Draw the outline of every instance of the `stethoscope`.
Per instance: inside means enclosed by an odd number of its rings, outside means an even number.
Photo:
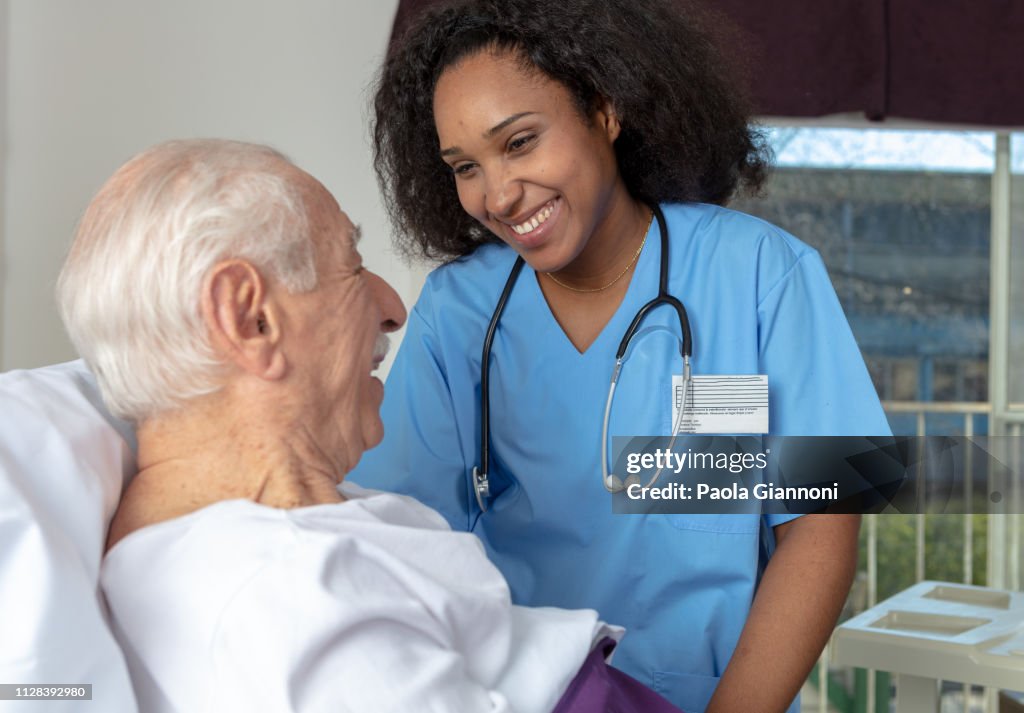
[[[610,493],[621,492],[640,480],[633,474],[624,480],[608,471],[607,446],[609,419],[617,383],[631,341],[647,315],[658,306],[667,305],[673,308],[677,314],[681,331],[680,353],[683,360],[682,401],[673,430],[670,450],[681,428],[691,384],[692,338],[686,309],[680,301],[668,293],[669,238],[667,225],[660,207],[652,202],[651,209],[659,225],[661,247],[658,295],[637,312],[619,344],[604,413],[601,442],[602,454],[602,483]],[[489,460],[489,362],[493,338],[510,294],[525,263],[521,255],[514,263],[490,321],[483,344],[481,364],[481,399],[480,466],[473,466],[471,478],[477,502],[482,512],[487,512],[486,501],[490,496],[490,484],[487,471]],[[661,476],[660,468],[647,484],[648,488]]]

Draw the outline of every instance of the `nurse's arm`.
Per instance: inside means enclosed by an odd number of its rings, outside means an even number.
[[[773,528],[778,546],[767,566],[733,656],[707,709],[708,713],[741,712],[784,712],[798,692],[832,632],[856,571],[860,515],[806,515]]]

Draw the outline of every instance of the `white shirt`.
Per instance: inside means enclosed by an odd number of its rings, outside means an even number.
[[[115,634],[124,648],[142,713],[170,711],[398,711],[471,713],[475,711],[551,711],[597,639],[622,632],[602,624],[594,611],[512,606],[508,587],[474,535],[452,532],[439,514],[409,498],[344,485],[345,503],[281,510],[242,500],[220,502],[186,516],[135,531],[115,546],[104,560],[101,582],[110,606]]]

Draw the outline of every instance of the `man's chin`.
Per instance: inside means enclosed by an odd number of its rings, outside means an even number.
[[[384,385],[378,378],[371,376],[369,380],[369,384],[363,394],[363,409],[365,413],[362,417],[364,451],[372,448],[379,444],[383,438],[384,428],[380,413],[384,394]]]
[[[368,419],[363,431],[364,439],[364,452],[371,449],[380,444],[383,439],[384,433],[384,427],[378,413],[374,413],[372,420]]]

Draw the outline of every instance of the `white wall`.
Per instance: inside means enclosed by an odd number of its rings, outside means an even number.
[[[0,0],[0,52],[4,25],[3,3],[9,3],[6,22],[8,34],[6,84],[0,117],[6,117],[6,150],[0,156],[3,161],[0,294],[0,370],[41,365],[73,357],[57,316],[52,295],[56,277],[79,215],[102,182],[130,155],[158,141],[179,137],[217,136],[269,143],[290,156],[297,164],[321,180],[365,233],[361,248],[368,266],[387,277],[409,304],[418,291],[421,275],[404,267],[390,252],[388,228],[371,167],[367,122],[370,81],[383,54],[398,0],[88,0]]]
[[[8,35],[8,0],[0,0],[0,371],[3,371],[4,337],[3,325],[4,321],[5,291],[7,268],[7,260],[5,246],[7,207],[5,185],[8,148],[7,114],[9,50]]]

